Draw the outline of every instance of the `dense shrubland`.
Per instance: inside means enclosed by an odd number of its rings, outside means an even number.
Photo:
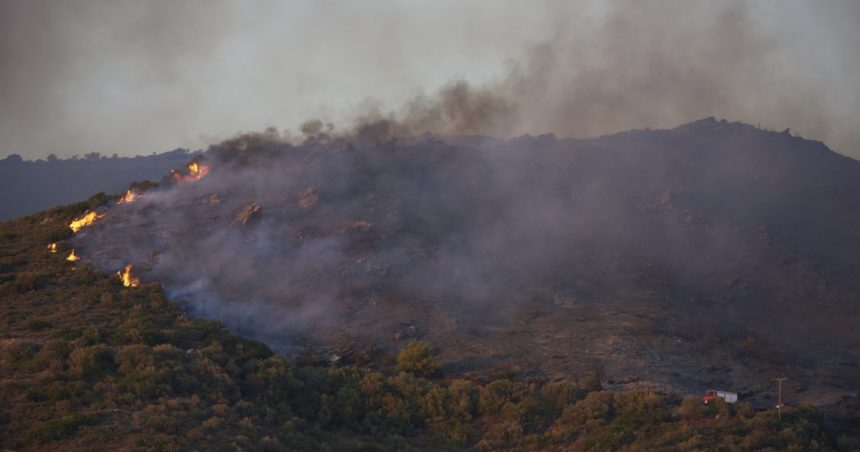
[[[811,450],[837,447],[824,432],[819,414],[809,406],[784,412],[781,423],[772,412],[754,412],[749,405],[702,404],[700,397],[682,398],[648,392],[617,392],[602,390],[597,380],[578,386],[567,381],[469,380],[444,376],[426,344],[413,341],[397,356],[396,367],[380,370],[328,365],[311,358],[287,358],[273,354],[264,344],[233,335],[218,322],[186,318],[178,305],[168,300],[158,283],[127,290],[114,276],[91,267],[65,262],[68,221],[88,208],[106,201],[99,195],[88,202],[54,209],[0,225],[0,449],[79,447],[88,448],[171,447],[209,449],[299,450],[508,449],[662,449],[761,448]],[[45,246],[56,241],[61,251],[52,255]],[[848,449],[852,444],[844,439],[840,446]]]

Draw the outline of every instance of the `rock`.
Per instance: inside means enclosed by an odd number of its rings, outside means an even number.
[[[256,218],[260,215],[261,207],[257,204],[253,202],[247,206],[240,211],[236,216],[234,220],[244,226],[248,224],[248,222]]]
[[[312,186],[308,186],[303,192],[299,194],[298,199],[298,203],[299,207],[303,209],[307,209],[313,207],[319,201],[319,197],[316,193],[316,189]]]
[[[417,329],[415,325],[411,323],[402,323],[398,326],[398,330],[392,335],[392,339],[396,341],[413,338],[417,337]]]
[[[212,195],[205,198],[204,202],[210,206],[215,206],[219,204],[220,203],[220,199],[217,194],[212,194]]]

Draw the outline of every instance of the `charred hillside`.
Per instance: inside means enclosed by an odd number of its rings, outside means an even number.
[[[697,394],[710,385],[734,389],[763,406],[770,405],[770,378],[780,374],[791,375],[791,400],[831,406],[856,396],[860,337],[857,332],[860,258],[860,163],[830,151],[824,144],[741,124],[705,119],[670,130],[634,131],[588,140],[563,140],[548,136],[498,140],[480,136],[351,142],[314,136],[298,146],[260,135],[243,136],[211,148],[199,163],[206,173],[175,174],[130,202],[100,210],[105,216],[76,235],[71,243],[85,261],[115,272],[130,263],[143,281],[158,281],[194,315],[220,319],[238,332],[263,340],[278,351],[293,352],[312,347],[333,360],[376,363],[411,337],[433,344],[447,373],[509,372],[545,379],[597,373],[615,385],[671,385]]]

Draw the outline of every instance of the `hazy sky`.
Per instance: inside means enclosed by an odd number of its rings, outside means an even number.
[[[687,1],[567,1],[563,2],[487,1],[237,1],[0,0],[0,157],[16,152],[29,159],[96,152],[125,155],[146,154],[182,147],[199,148],[242,131],[256,131],[268,126],[295,129],[304,120],[317,117],[348,129],[352,119],[372,110],[403,115],[410,100],[433,103],[437,92],[454,80],[467,81],[471,90],[505,105],[504,120],[473,121],[465,128],[430,125],[439,132],[483,132],[507,135],[550,132],[565,136],[590,136],[632,128],[669,127],[710,115],[794,132],[822,140],[839,152],[860,158],[860,2],[849,0],[815,2],[783,0],[749,2]],[[466,105],[470,115],[484,110]]]

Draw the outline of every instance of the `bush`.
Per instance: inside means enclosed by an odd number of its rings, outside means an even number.
[[[548,383],[541,388],[541,398],[547,405],[560,412],[563,408],[569,404],[574,403],[584,397],[584,390],[576,388],[571,382],[565,380]]]
[[[77,349],[71,352],[69,359],[71,364],[70,369],[73,374],[81,376],[85,378],[97,378],[107,373],[113,372],[116,367],[114,360],[114,353],[112,349],[105,345],[101,344],[93,346]]]
[[[90,210],[94,210],[106,204],[111,198],[103,192],[99,192],[88,199],[87,203]]]
[[[495,380],[482,388],[479,397],[479,410],[482,415],[489,416],[493,416],[501,414],[506,405],[518,403],[519,389],[515,383],[509,380]]]
[[[714,411],[711,406],[704,404],[702,398],[697,396],[685,396],[676,412],[681,417],[687,419],[700,419],[707,416],[712,416]]]
[[[87,424],[89,420],[86,416],[76,414],[63,417],[59,419],[55,419],[45,422],[37,427],[28,435],[31,441],[42,443],[59,440],[74,435],[81,426]]]
[[[0,343],[0,362],[11,368],[18,366],[23,362],[32,359],[41,348],[39,344],[31,342],[16,340],[9,340],[4,343]]]
[[[396,370],[400,372],[408,372],[417,376],[428,377],[432,377],[438,375],[441,369],[440,365],[436,362],[428,345],[424,342],[411,339],[403,350],[400,351],[397,361]]]

